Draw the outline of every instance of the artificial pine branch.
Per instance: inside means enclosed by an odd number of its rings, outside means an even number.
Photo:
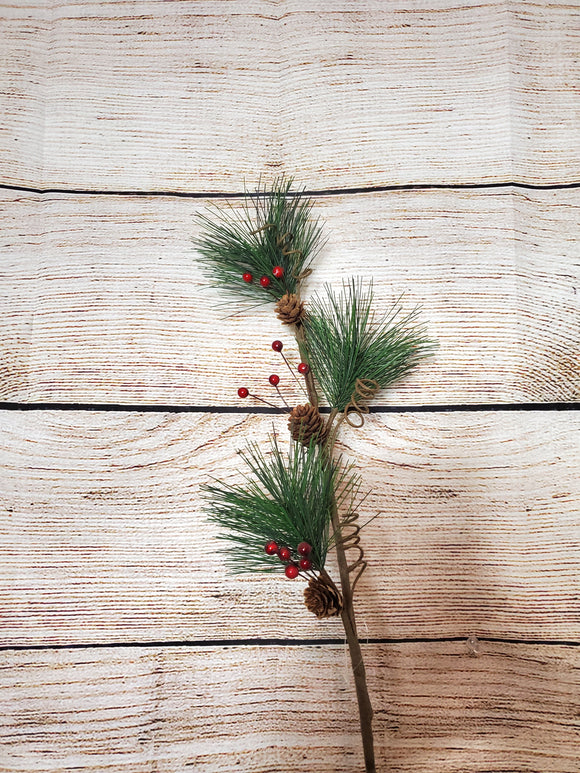
[[[371,284],[364,285],[361,280],[352,279],[343,285],[342,291],[336,295],[330,286],[325,285],[325,296],[315,295],[309,300],[307,312],[304,321],[307,360],[330,406],[342,412],[351,400],[358,381],[377,383],[377,388],[383,389],[410,371],[420,359],[432,352],[433,345],[422,327],[416,324],[417,310],[402,317],[400,306],[396,304],[378,319],[373,309],[373,293]]]
[[[356,507],[359,503],[360,479],[333,456],[338,429],[345,419],[350,425],[349,410],[362,414],[361,403],[405,374],[435,346],[416,322],[416,311],[401,318],[398,304],[378,319],[372,309],[372,289],[353,279],[337,295],[327,286],[326,297],[316,296],[306,305],[300,298],[300,284],[310,270],[309,266],[322,241],[320,223],[311,217],[312,202],[300,193],[290,193],[291,180],[279,178],[269,192],[264,189],[246,197],[241,213],[215,211],[215,217],[200,216],[204,232],[197,243],[201,259],[216,285],[247,299],[275,300],[277,317],[294,331],[302,359],[309,404],[293,408],[288,425],[294,441],[290,455],[286,458],[273,438],[269,455],[264,455],[257,445],[250,445],[242,455],[250,471],[242,485],[227,485],[216,481],[206,486],[209,517],[222,528],[222,536],[232,543],[228,552],[231,567],[238,571],[271,571],[285,561],[287,577],[296,578],[304,567],[303,577],[309,581],[304,604],[317,617],[341,614],[349,649],[358,703],[366,773],[375,773],[371,706],[353,606],[353,588],[365,567]],[[342,596],[326,571],[325,560],[329,548],[336,551]],[[325,424],[318,411],[317,383],[332,408]],[[296,564],[292,552],[309,557]],[[349,563],[346,552],[356,549],[355,560]],[[237,392],[243,399],[250,395],[245,386]],[[281,352],[282,342],[275,341],[272,348]]]
[[[256,193],[246,193],[241,209],[212,207],[211,215],[199,214],[198,220],[204,231],[195,243],[203,266],[212,283],[220,288],[251,300],[276,301],[286,294],[295,294],[303,277],[323,242],[322,230],[318,219],[312,217],[312,201],[301,191],[289,193],[293,179],[282,177],[275,181],[271,190],[260,187]],[[279,276],[272,273],[275,268],[283,269]]]
[[[219,536],[232,544],[226,551],[228,566],[235,572],[259,571],[280,572],[280,560],[265,553],[264,546],[272,541],[278,545],[290,547],[296,559],[298,545],[305,542],[312,548],[308,556],[314,571],[323,571],[329,546],[333,543],[330,533],[333,507],[336,505],[350,513],[360,490],[360,478],[338,459],[329,460],[313,438],[308,446],[294,442],[291,454],[286,455],[281,450],[275,435],[270,440],[270,451],[265,455],[257,444],[251,443],[240,454],[249,469],[243,484],[233,485],[215,481],[202,487],[206,494],[208,519],[219,525],[222,531]]]

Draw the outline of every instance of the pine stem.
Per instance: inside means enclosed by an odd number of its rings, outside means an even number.
[[[311,370],[305,375],[305,381],[310,404],[317,409],[319,403],[318,396],[315,386],[313,374]],[[306,340],[304,328],[300,323],[295,326],[295,335],[301,356],[304,361],[306,358]]]
[[[364,662],[360,645],[358,638],[348,568],[345,552],[339,536],[338,536],[335,543],[344,606],[341,615],[348,644],[357,696],[366,773],[376,773],[374,751],[372,725],[373,711],[368,692]],[[332,524],[335,535],[340,535],[340,527],[339,516],[335,505],[332,514]]]
[[[341,615],[349,650],[357,697],[366,773],[376,773],[372,725],[373,712],[366,681],[366,673],[360,644],[358,639],[348,567],[346,555],[340,536],[340,520],[335,501],[332,512],[332,525],[335,537],[335,544],[343,601],[343,608]],[[311,370],[306,377],[306,384],[310,403],[318,408],[318,398]],[[296,339],[303,360],[306,352],[304,328],[299,323],[295,328]],[[325,450],[330,458],[334,444],[334,437],[329,434],[330,442]],[[329,418],[329,431],[333,431],[332,424],[337,414],[337,410],[333,410]]]

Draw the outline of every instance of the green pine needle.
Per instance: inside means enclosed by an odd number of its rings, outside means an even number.
[[[330,460],[313,441],[308,448],[294,443],[291,455],[282,454],[275,437],[271,441],[270,451],[266,456],[257,444],[249,444],[247,450],[240,453],[250,472],[245,476],[245,484],[231,485],[219,481],[203,486],[206,495],[208,519],[222,527],[220,537],[233,543],[225,551],[229,568],[236,572],[281,572],[284,568],[277,556],[268,556],[263,549],[273,539],[279,547],[288,546],[296,556],[297,545],[304,540],[312,546],[310,558],[315,569],[322,570],[332,539],[329,535],[334,493],[337,507],[350,509],[359,492],[360,484],[359,477],[341,464],[340,460]]]
[[[350,403],[358,379],[376,380],[380,388],[384,388],[410,371],[420,359],[431,353],[435,345],[426,335],[423,328],[415,324],[417,310],[399,319],[401,308],[397,303],[384,315],[377,319],[372,308],[373,297],[372,284],[365,288],[360,280],[351,279],[337,295],[329,286],[325,286],[326,297],[315,296],[309,301],[305,324],[307,359],[330,406],[341,411]]]
[[[246,193],[241,211],[234,209],[230,203],[228,211],[213,205],[210,215],[199,214],[197,218],[202,227],[202,233],[195,243],[202,266],[214,285],[248,299],[264,301],[277,300],[286,293],[296,293],[300,279],[314,258],[322,243],[322,229],[318,220],[311,217],[312,201],[301,192],[290,192],[293,179],[281,177],[274,181],[271,191],[259,186],[256,194]],[[273,276],[272,269],[280,265],[285,272],[279,280]],[[261,287],[259,279],[265,275],[271,280],[268,288]],[[245,272],[252,274],[254,280],[247,284],[242,277]]]

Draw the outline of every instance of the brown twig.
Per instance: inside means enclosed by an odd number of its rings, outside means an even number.
[[[364,662],[357,632],[353,603],[352,588],[350,584],[349,570],[344,548],[339,536],[335,542],[344,605],[341,615],[348,644],[357,697],[366,773],[376,773],[374,754],[374,748],[372,727],[373,711],[368,692]],[[340,525],[339,516],[335,505],[332,515],[332,523],[335,534],[340,534]]]
[[[353,588],[350,581],[350,571],[345,550],[345,540],[342,539],[340,517],[334,499],[332,511],[332,524],[343,599],[343,607],[341,615],[349,650],[357,697],[366,773],[376,773],[372,725],[373,713],[366,680],[366,673],[360,643],[358,639],[353,602]],[[329,458],[331,457],[338,428],[345,416],[341,414],[335,427],[331,427],[338,413],[334,409],[330,415],[327,425],[328,429],[328,439],[325,450]],[[319,402],[312,371],[306,375],[306,385],[310,402],[313,406],[318,407]],[[306,356],[306,338],[303,326],[299,323],[294,329],[301,356],[304,360]],[[360,574],[354,579],[357,581]]]
[[[310,369],[305,377],[305,381],[310,403],[316,408],[318,407],[319,403],[318,395],[315,386],[313,373]],[[297,324],[295,327],[295,335],[298,345],[301,357],[303,361],[307,360],[306,343],[305,333],[302,324]]]

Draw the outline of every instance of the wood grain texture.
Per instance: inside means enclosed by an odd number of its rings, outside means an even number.
[[[283,637],[341,637],[340,621],[317,622],[302,606],[303,583],[269,575],[227,575],[215,531],[201,511],[199,484],[213,476],[228,481],[241,480],[236,450],[245,447],[248,437],[262,443],[274,425],[285,435],[284,417],[198,414],[158,414],[39,411],[1,414],[3,483],[0,519],[4,561],[0,588],[1,642],[6,645],[131,642]],[[360,513],[362,523],[382,512],[363,532],[368,565],[356,599],[361,636],[370,638],[484,636],[543,641],[580,639],[578,430],[580,414],[564,412],[460,412],[437,414],[373,414],[360,432],[343,433],[344,451],[363,473],[365,489],[372,491]]]
[[[199,233],[194,214],[206,210],[207,201],[153,197],[107,197],[3,193],[0,197],[3,254],[0,287],[6,312],[0,319],[0,396],[3,400],[133,404],[238,405],[237,387],[244,383],[267,398],[267,376],[282,365],[269,346],[274,338],[291,339],[268,307],[246,311],[239,301],[209,287],[196,262],[192,239]],[[580,397],[578,290],[580,284],[579,191],[506,191],[407,191],[317,198],[314,211],[325,221],[328,241],[317,260],[306,294],[329,282],[336,286],[353,273],[373,279],[378,306],[387,307],[402,294],[406,311],[419,304],[430,334],[441,343],[436,355],[378,400],[396,405],[571,401]],[[285,391],[292,380],[281,374]]]
[[[351,678],[341,646],[310,647],[140,648],[1,653],[0,694],[4,709],[0,714],[0,771],[42,771],[49,773],[71,770],[96,771],[113,770],[123,773],[194,771],[201,773],[281,773],[285,772],[354,773],[361,770],[361,756]],[[480,643],[480,657],[471,657],[464,642],[364,646],[375,709],[377,770],[401,773],[576,773],[579,739],[580,651],[576,648]]]
[[[0,101],[3,125],[0,135],[3,183],[34,186],[118,190],[238,191],[260,171],[285,170],[296,174],[311,189],[398,184],[437,184],[509,181],[542,184],[580,181],[579,102],[577,91],[580,18],[577,6],[569,2],[467,2],[457,5],[445,0],[433,0],[427,5],[400,1],[346,0],[316,7],[306,0],[252,0],[248,2],[133,0],[84,3],[39,1],[2,7],[3,70],[5,83]]]

